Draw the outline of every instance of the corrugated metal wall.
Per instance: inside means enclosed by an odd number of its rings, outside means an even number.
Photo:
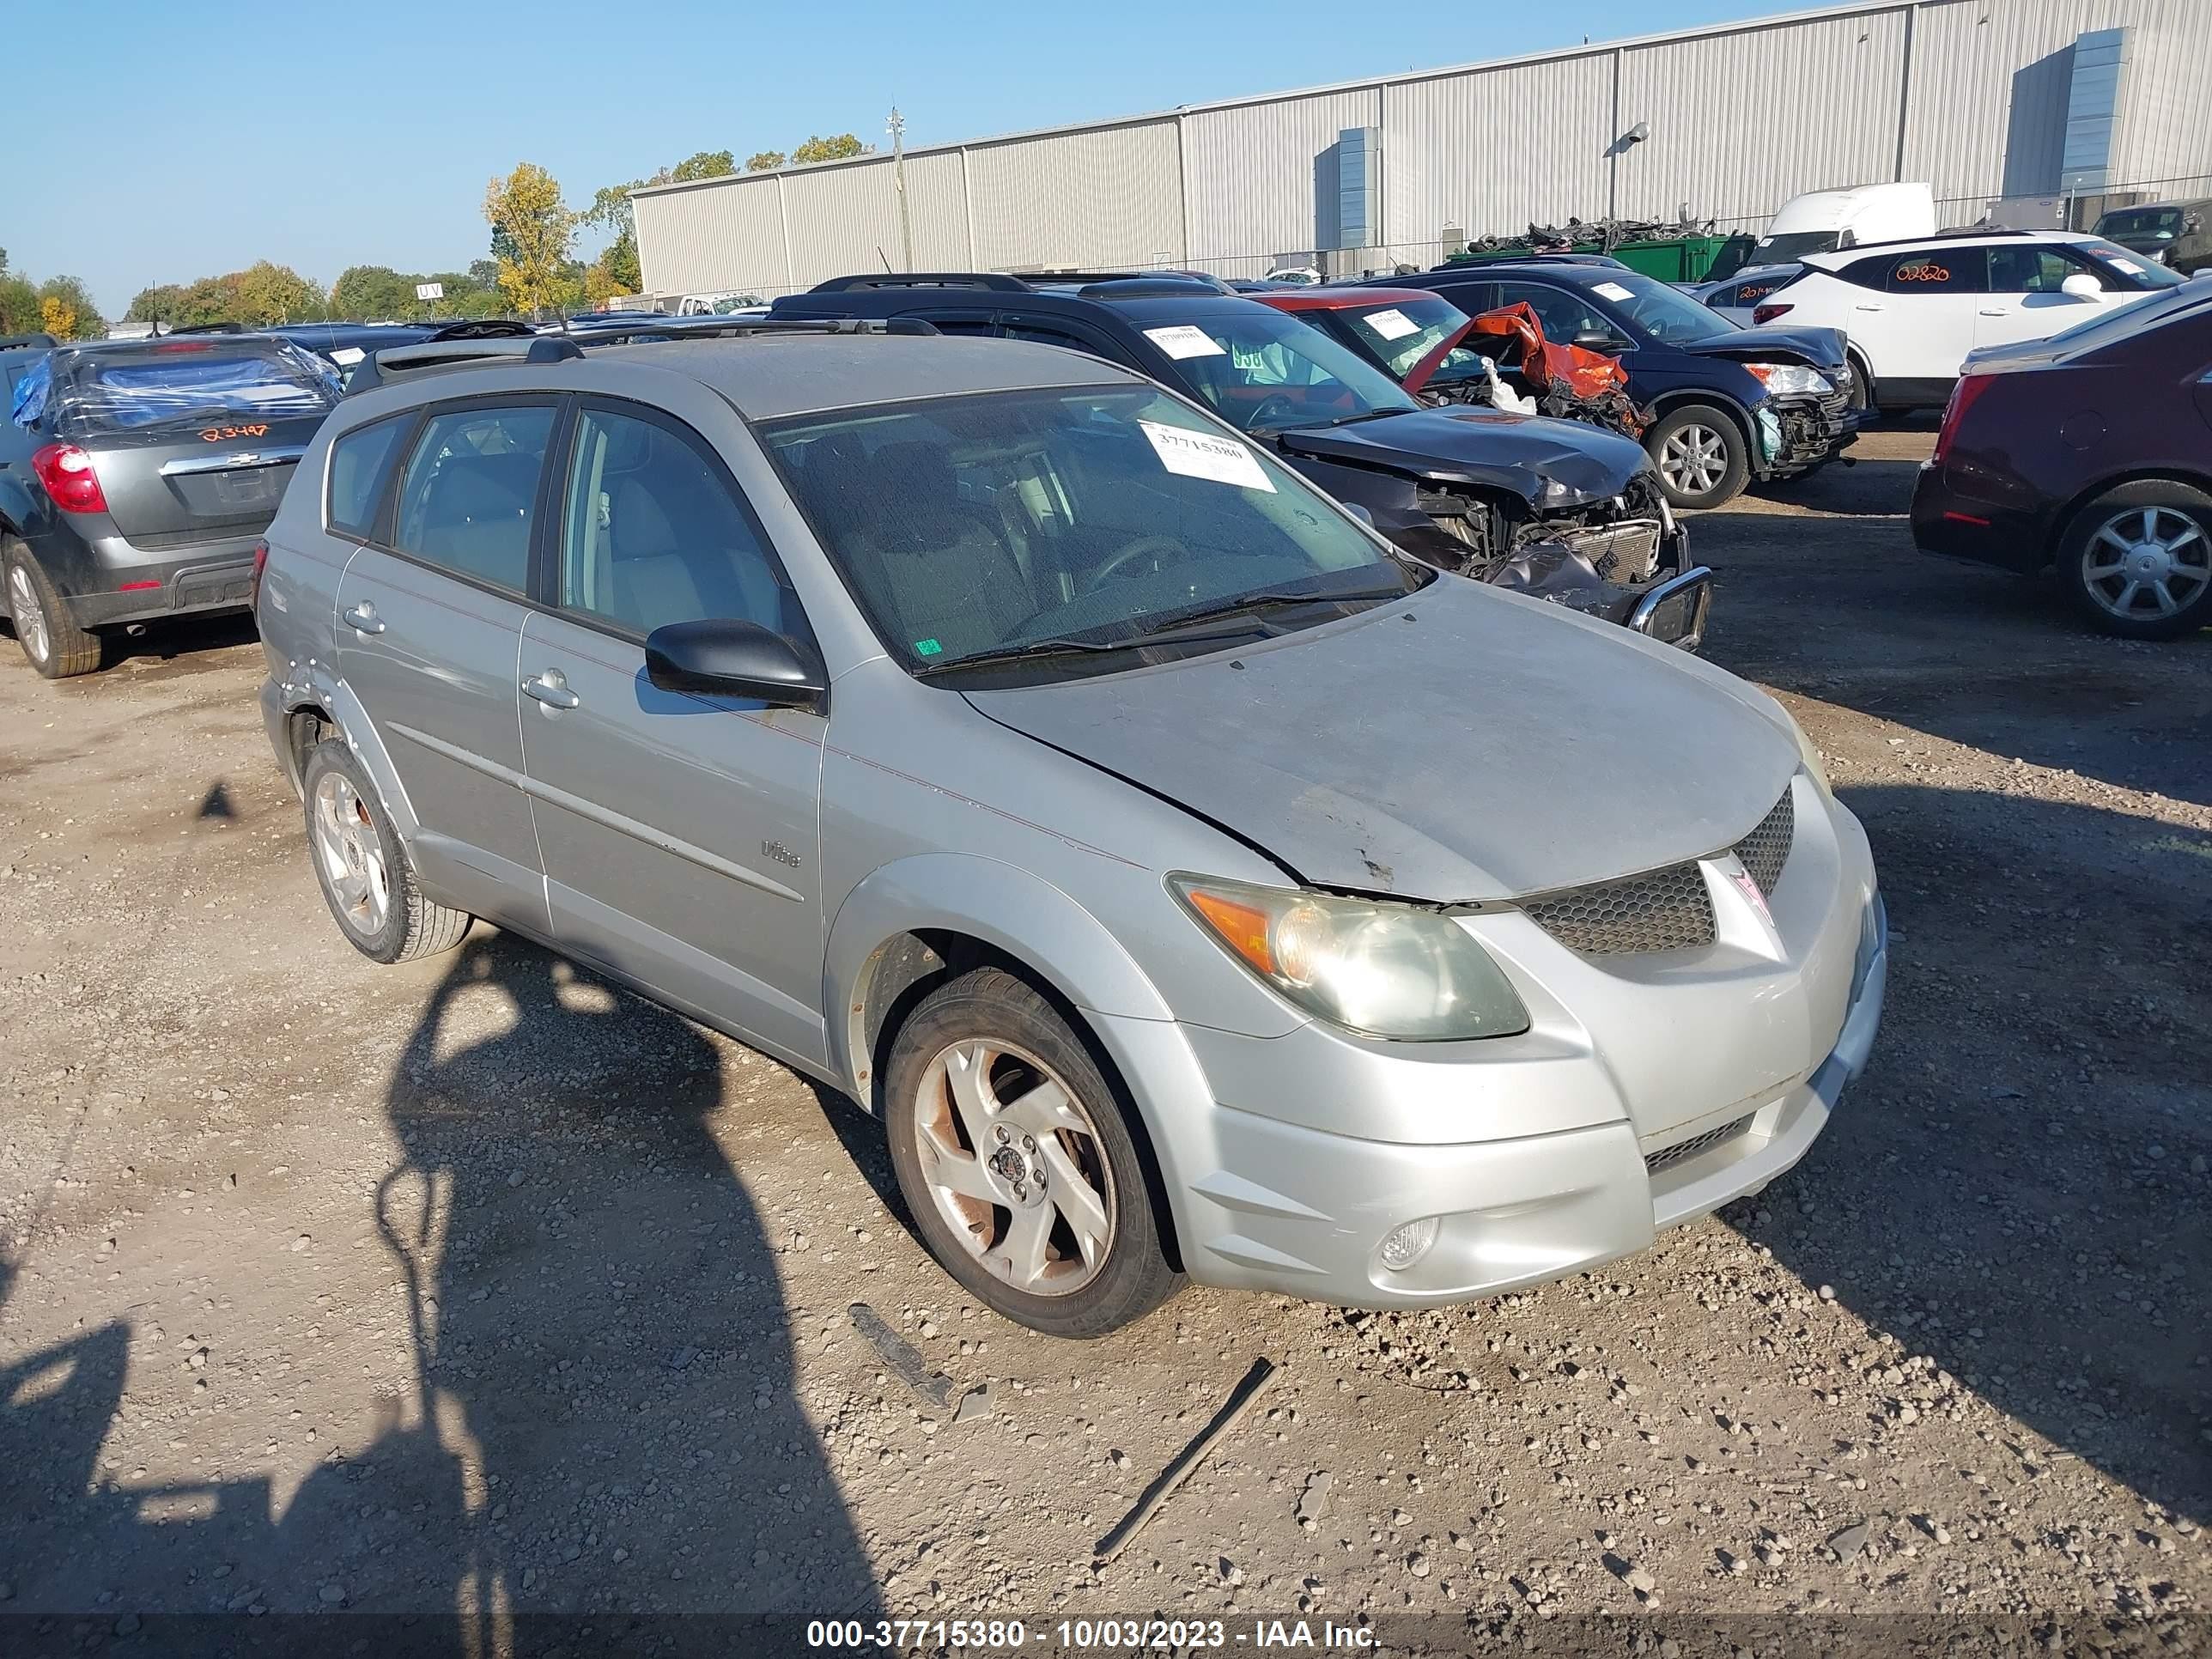
[[[1632,44],[1591,46],[1512,64],[1409,76],[971,144],[954,147],[908,158],[917,265],[926,268],[1199,264],[1227,275],[1258,275],[1273,258],[1314,246],[1316,166],[1346,127],[1382,127],[1382,266],[1395,258],[1431,264],[1447,222],[1480,237],[1576,216],[1670,217],[1686,203],[1694,216],[1753,226],[1800,191],[1899,178],[1930,180],[1946,220],[1970,219],[1990,198],[2054,191],[2072,42],[2085,29],[2130,28],[2113,167],[2115,187],[2212,176],[2212,0],[1882,0],[1870,4]],[[775,182],[765,177],[638,198],[638,222],[647,283],[658,292],[741,286],[779,290],[902,258],[887,161],[779,173],[793,248],[786,268]],[[1617,140],[1639,121],[1651,136],[1630,148]]]

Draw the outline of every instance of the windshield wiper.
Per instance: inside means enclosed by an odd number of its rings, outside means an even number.
[[[926,678],[973,666],[1000,664],[1030,658],[1077,653],[1109,653],[1128,649],[1135,641],[1127,640],[1104,641],[1066,638],[1050,638],[969,653],[941,664],[929,664],[913,671],[915,678]]]
[[[1382,408],[1358,412],[1338,417],[1327,422],[1327,428],[1334,428],[1365,421],[1388,417],[1408,412],[1418,412],[1417,405],[1405,409]]]
[[[1188,631],[1194,625],[1249,613],[1256,620],[1261,611],[1302,605],[1382,601],[1405,596],[1406,588],[1394,587],[1389,590],[1370,588],[1340,592],[1279,592],[1247,594],[1179,614],[1159,628],[1133,636],[1129,644],[1188,642],[1214,637],[1239,637],[1243,631],[1205,630]]]

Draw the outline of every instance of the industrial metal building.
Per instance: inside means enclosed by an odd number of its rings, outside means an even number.
[[[659,295],[743,289],[774,295],[848,272],[877,270],[1031,270],[1182,265],[1240,277],[1318,258],[1334,271],[1434,264],[1454,234],[1505,234],[1575,218],[1714,219],[1724,228],[1756,228],[1784,199],[1807,190],[1883,180],[1930,180],[1944,222],[1972,222],[1997,199],[2212,194],[2212,0],[1866,0],[1778,17],[908,151],[903,215],[889,155],[646,189],[633,198],[645,286]]]

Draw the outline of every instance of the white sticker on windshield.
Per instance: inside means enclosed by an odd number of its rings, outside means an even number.
[[[1604,282],[1594,285],[1594,292],[1615,302],[1627,302],[1634,298],[1632,292],[1623,285],[1612,282]]]
[[[1201,329],[1193,325],[1176,325],[1145,330],[1146,336],[1170,358],[1178,360],[1225,354],[1222,346]]]
[[[1397,339],[1417,331],[1419,326],[1395,308],[1389,308],[1369,313],[1364,319],[1368,326],[1387,341]]]
[[[1274,493],[1274,488],[1251,451],[1235,440],[1168,424],[1139,420],[1139,423],[1165,469],[1180,475]]]
[[[2143,266],[2128,259],[2107,254],[2105,260],[2109,265],[2130,274],[2142,274]]]
[[[356,347],[343,347],[334,349],[330,355],[332,362],[341,366],[349,366],[362,361],[365,355],[363,349]]]

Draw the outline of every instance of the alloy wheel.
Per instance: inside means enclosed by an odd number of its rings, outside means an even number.
[[[316,784],[313,812],[313,845],[342,921],[363,939],[373,939],[382,932],[390,910],[390,882],[381,841],[366,804],[350,780],[337,771],[325,772]]]
[[[2173,617],[2200,597],[2212,582],[2212,539],[2190,514],[2168,507],[2130,507],[2110,517],[2091,537],[2081,556],[2083,587],[2094,602],[2112,616],[2127,620],[2152,621]]]
[[[34,661],[44,662],[52,645],[44,611],[27,568],[17,563],[9,570],[9,605],[17,637],[24,650]]]
[[[1667,481],[1683,495],[1705,495],[1717,487],[1728,471],[1727,447],[1722,434],[1705,425],[1692,422],[1680,427],[1668,435],[1662,447],[1659,466]]]
[[[942,1050],[928,1063],[919,1087],[913,1121],[921,1170],[936,1209],[959,1243],[996,1279],[1028,1295],[1057,1297],[1079,1291],[1097,1275],[1111,1248],[1119,1212],[1115,1185],[1096,1127],[1086,1109],[1066,1083],[1033,1054],[998,1039],[965,1039]]]

